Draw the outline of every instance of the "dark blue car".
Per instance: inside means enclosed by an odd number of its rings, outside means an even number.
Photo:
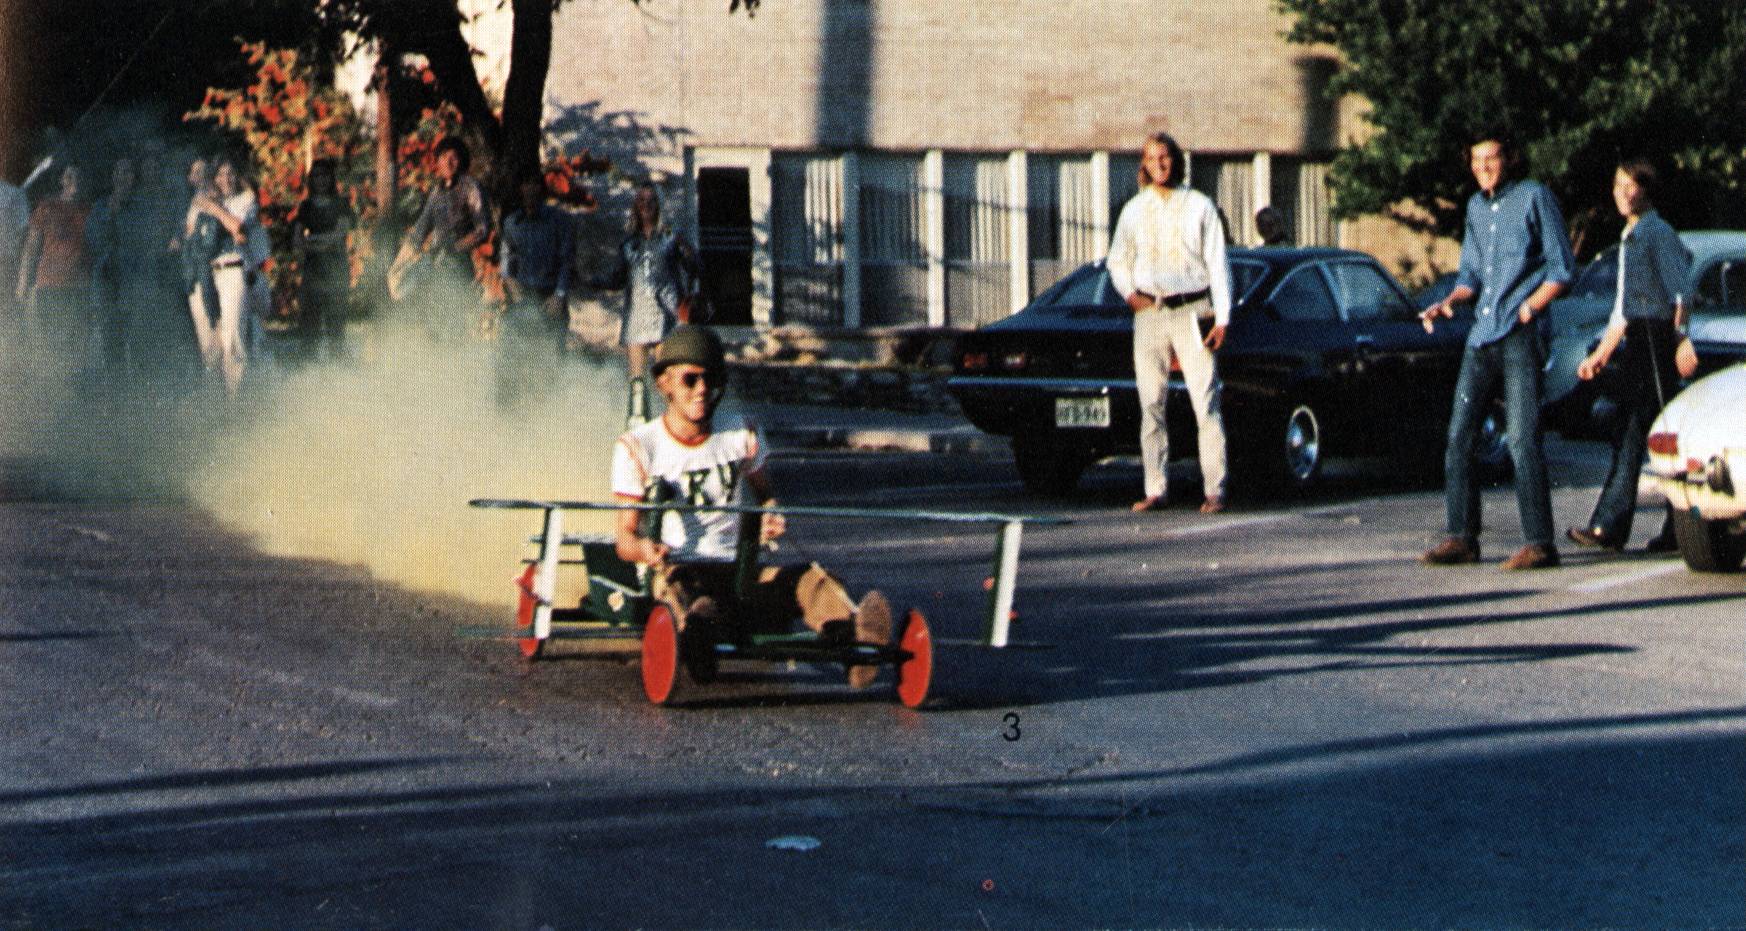
[[[1428,335],[1402,287],[1374,258],[1361,252],[1326,248],[1230,250],[1234,314],[1219,359],[1232,482],[1269,483],[1300,489],[1315,483],[1328,456],[1385,457],[1402,466],[1437,473],[1468,322],[1444,321]],[[1019,313],[965,335],[956,343],[949,387],[972,424],[991,434],[1010,436],[1020,478],[1034,492],[1059,495],[1071,489],[1084,469],[1099,458],[1138,450],[1138,403],[1131,354],[1132,313],[1114,289],[1100,261],[1083,266],[1050,288]],[[1180,378],[1172,378],[1170,398],[1171,450],[1193,454],[1193,416]],[[1506,455],[1494,421],[1488,421],[1485,461],[1495,468]]]

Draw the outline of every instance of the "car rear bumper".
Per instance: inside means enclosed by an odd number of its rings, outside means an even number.
[[[979,429],[992,434],[1007,436],[1055,431],[1063,438],[1082,442],[1085,446],[1105,450],[1137,449],[1139,412],[1137,388],[1134,380],[958,375],[948,379],[947,386],[967,418]],[[1056,399],[1100,397],[1110,398],[1110,425],[1106,427],[1057,427],[1055,419]],[[1187,407],[1186,389],[1178,377],[1172,377],[1169,387],[1173,415],[1177,406]]]
[[[1732,448],[1703,460],[1652,455],[1643,473],[1654,481],[1674,508],[1692,513],[1707,520],[1735,520],[1746,516],[1746,458],[1746,448]]]

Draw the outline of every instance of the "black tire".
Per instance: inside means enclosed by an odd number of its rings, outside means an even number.
[[[1672,513],[1674,530],[1680,553],[1691,570],[1702,572],[1733,572],[1739,570],[1746,555],[1746,535],[1732,533],[1728,521],[1703,519],[1676,508]]]
[[[1229,450],[1231,483],[1246,490],[1300,492],[1313,487],[1320,477],[1325,459],[1323,421],[1310,404],[1293,403],[1274,409],[1234,435]]]
[[[1054,435],[1045,435],[1041,438],[1014,437],[1012,446],[1015,462],[1020,479],[1026,489],[1032,493],[1050,497],[1064,496],[1075,488],[1081,475],[1092,459],[1089,452],[1080,447],[1064,442]]]

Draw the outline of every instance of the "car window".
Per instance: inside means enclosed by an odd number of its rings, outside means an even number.
[[[1703,267],[1697,278],[1693,300],[1693,309],[1707,313],[1746,314],[1746,257],[1732,256],[1718,259]]]
[[[1111,283],[1107,270],[1101,267],[1087,269],[1069,278],[1047,304],[1051,307],[1063,308],[1117,304],[1121,302]]]
[[[1229,263],[1230,273],[1230,282],[1233,305],[1242,304],[1266,276],[1267,266],[1260,262],[1238,260]]]
[[[1101,266],[1084,266],[1054,284],[1036,297],[1026,310],[1030,312],[1051,315],[1059,314],[1070,308],[1093,302],[1101,287],[1113,291],[1108,285],[1108,276]]]
[[[1594,260],[1579,273],[1569,292],[1570,296],[1593,298],[1597,297],[1610,299],[1616,295],[1617,285],[1618,246],[1614,245],[1600,252]]]
[[[1294,322],[1335,322],[1338,316],[1335,301],[1318,267],[1314,265],[1306,265],[1292,272],[1275,290],[1271,300],[1272,305],[1283,320]]]
[[[1327,265],[1340,303],[1349,322],[1360,322],[1407,319],[1413,315],[1412,309],[1397,287],[1376,267],[1360,262],[1334,262]]]

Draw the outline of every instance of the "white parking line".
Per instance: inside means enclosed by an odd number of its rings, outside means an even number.
[[[1170,529],[1159,535],[1164,538],[1182,537],[1222,531],[1239,527],[1277,522],[1295,518],[1314,517],[1358,509],[1368,505],[1380,503],[1387,499],[1381,497],[1344,502],[1312,508],[1241,516],[1208,523]]]
[[[1607,576],[1568,587],[1570,592],[1591,593],[1622,585],[1626,585],[1680,571],[1685,568],[1683,562],[1671,562],[1629,572]]]

